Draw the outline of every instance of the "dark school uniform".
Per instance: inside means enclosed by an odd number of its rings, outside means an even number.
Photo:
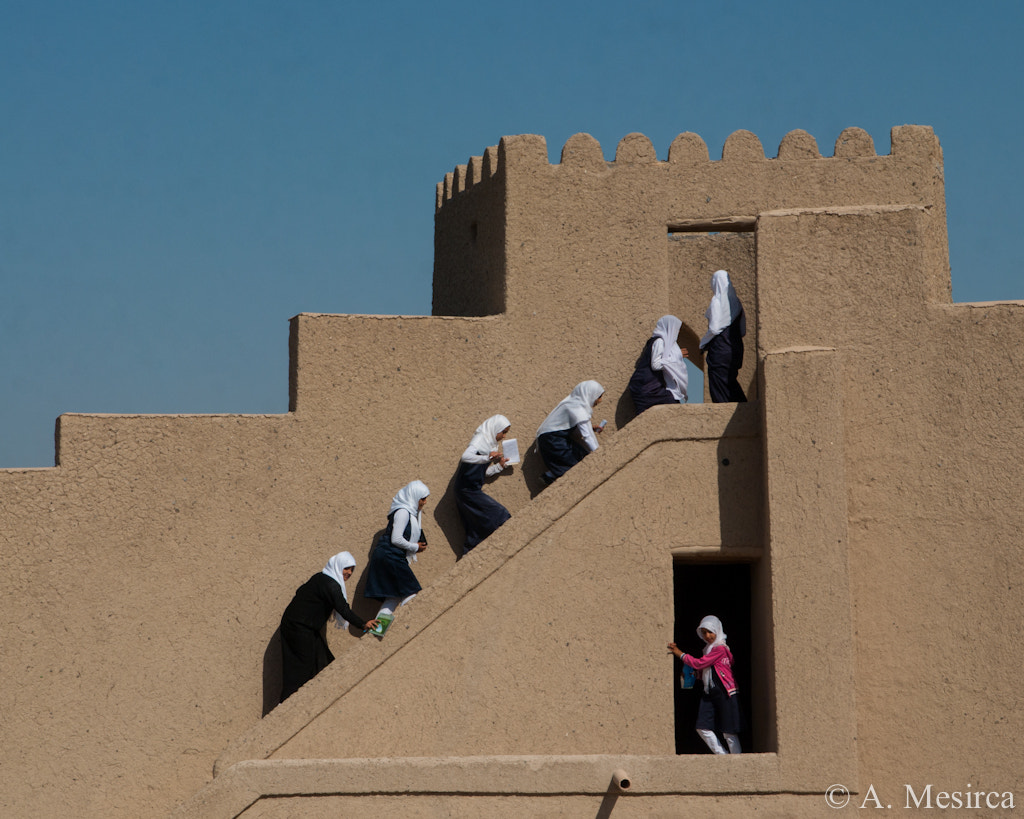
[[[468,463],[460,460],[454,486],[456,504],[465,529],[464,555],[471,550],[510,518],[510,514],[504,506],[483,492],[482,488],[490,463]]]
[[[716,670],[712,667],[712,678],[714,683],[709,692],[702,691],[700,700],[695,728],[699,730],[709,730],[721,733],[738,734],[741,730],[741,718],[736,694],[729,696]],[[702,672],[698,672],[698,679]]]
[[[652,355],[653,345],[656,339],[652,337],[647,342],[641,354],[635,364],[634,372],[628,384],[628,388],[632,398],[638,414],[655,405],[680,403],[666,387],[664,372],[652,368]]]
[[[400,510],[397,510],[388,516],[388,526],[375,545],[368,565],[367,580],[363,593],[364,597],[381,601],[391,597],[404,598],[417,593],[422,589],[407,560],[409,553],[391,542],[395,514]],[[407,523],[403,536],[407,541],[411,536],[411,520]],[[419,540],[426,543],[426,536],[421,532]]]
[[[743,364],[744,348],[742,329],[745,319],[742,312],[725,330],[712,338],[705,348],[705,358],[709,390],[713,403],[743,402],[747,400],[744,392],[738,381],[738,373]]]
[[[366,622],[353,612],[344,598],[341,587],[336,580],[320,571],[313,576],[297,590],[282,617],[280,628],[283,668],[283,686],[280,698],[282,702],[335,659],[322,632],[332,611],[337,611],[350,623],[359,630],[365,628]]]
[[[537,439],[538,450],[547,469],[551,474],[553,479],[560,477],[589,454],[589,449],[577,439],[578,432],[574,426],[569,429],[547,432],[540,435]]]

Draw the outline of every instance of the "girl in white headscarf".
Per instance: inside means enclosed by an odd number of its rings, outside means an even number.
[[[600,448],[595,433],[599,433],[602,428],[593,426],[591,421],[593,410],[603,397],[604,389],[597,381],[589,380],[576,385],[570,394],[555,407],[537,430],[537,447],[547,469],[541,477],[545,485],[549,485],[588,454]]]
[[[719,618],[710,614],[702,619],[697,632],[705,644],[702,657],[698,658],[682,652],[674,642],[668,645],[670,652],[684,663],[700,673],[704,689],[699,706],[696,727],[697,732],[714,754],[738,754],[742,752],[738,735],[741,728],[741,718],[736,695],[737,689],[732,671],[733,655],[726,642],[727,638]],[[728,752],[723,748],[718,738],[719,732],[725,737]]]
[[[746,327],[744,312],[726,270],[717,270],[712,277],[713,298],[705,314],[708,321],[708,330],[700,341],[700,348],[705,351],[709,391],[713,402],[746,402],[746,396],[738,381],[738,372],[742,368]]]
[[[382,638],[393,619],[394,612],[399,606],[407,604],[422,588],[411,568],[417,554],[426,550],[427,542],[421,527],[423,509],[430,491],[422,481],[416,480],[403,487],[394,497],[388,515],[388,525],[376,543],[369,562],[364,597],[382,602],[377,618],[379,623],[371,632]]]
[[[679,347],[677,340],[682,324],[681,320],[672,315],[665,315],[659,319],[652,336],[647,342],[635,365],[628,387],[638,414],[655,405],[685,403],[687,399],[688,376],[685,361],[689,351]]]
[[[316,675],[334,659],[322,631],[328,619],[333,615],[337,627],[347,629],[350,622],[362,631],[377,626],[376,620],[364,621],[349,608],[346,584],[356,565],[354,557],[347,551],[331,557],[322,571],[314,575],[298,589],[283,615],[280,628],[282,655],[283,685],[280,700],[283,701]]]
[[[501,449],[501,442],[510,430],[510,421],[504,415],[494,415],[484,421],[479,427],[461,457],[454,484],[455,501],[466,532],[462,554],[467,553],[510,518],[508,510],[501,504],[483,492],[482,487],[485,479],[498,474],[506,468],[508,462]]]

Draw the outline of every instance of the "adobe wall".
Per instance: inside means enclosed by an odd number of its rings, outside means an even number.
[[[59,422],[60,466],[49,470],[0,470],[5,561],[10,568],[0,580],[6,625],[0,659],[15,700],[5,727],[3,807],[10,811],[134,816],[168,809],[207,781],[218,753],[276,702],[280,681],[276,628],[292,592],[338,550],[352,550],[364,570],[375,533],[382,529],[392,494],[411,478],[423,478],[433,490],[430,531],[434,547],[416,567],[426,587],[453,565],[462,540],[448,486],[465,443],[480,420],[499,407],[516,419],[529,396],[510,402],[491,386],[494,376],[478,367],[478,352],[490,337],[496,350],[504,347],[494,319],[331,317],[311,315],[294,319],[294,412],[281,416],[62,416]],[[513,509],[530,498],[528,487],[511,478],[493,492]],[[340,632],[328,637],[339,655],[357,640]],[[475,403],[463,390],[485,386],[493,398]],[[376,606],[360,600],[356,607],[367,616]]]
[[[829,785],[845,781],[860,804],[869,786],[901,808],[908,783],[920,792],[929,781],[939,790],[995,790],[1001,795],[1024,790],[1015,762],[1021,755],[1015,679],[1019,647],[1013,629],[985,638],[985,682],[969,660],[973,626],[988,622],[1019,623],[1023,606],[1013,590],[1023,580],[1016,535],[1022,522],[1017,499],[1024,489],[1014,467],[1021,455],[1022,383],[1009,384],[1024,333],[1024,304],[950,305],[943,209],[929,203],[783,208],[758,214],[755,276],[767,501],[765,537],[772,604],[763,640],[774,647],[767,697],[779,728],[773,753],[732,761],[706,772],[704,758],[685,760],[687,775],[672,766],[636,781],[640,791],[617,799],[616,811],[715,808],[693,794],[707,778],[733,797],[723,804],[780,808],[779,797],[751,798],[751,791],[813,793],[813,798],[786,797],[786,815],[819,815]],[[381,749],[371,725],[388,719],[369,690],[408,676],[434,655],[448,657],[466,628],[453,607],[399,655],[375,670],[272,754],[271,759],[309,758],[325,747],[349,757],[342,733],[406,771],[414,756],[431,755],[436,765],[456,754],[487,753],[485,777],[464,792],[453,786],[422,798],[376,797],[396,807],[496,815],[509,805],[496,796],[493,805],[475,796],[504,774],[500,754],[523,753],[516,733],[504,726],[502,712],[479,750],[472,732],[462,748],[468,674],[455,675],[441,692],[426,692],[423,713],[409,706]],[[667,491],[642,484],[660,510],[695,490],[678,464],[691,461],[685,456],[658,456],[645,473],[666,476]],[[607,805],[598,785],[570,785],[568,775],[558,781],[563,793],[578,788],[590,797],[561,795],[558,806]],[[552,585],[542,599],[555,599],[576,568],[547,560],[540,586]],[[614,519],[654,534],[649,505],[635,508],[634,495]],[[614,650],[647,682],[646,653],[632,643]],[[593,723],[562,703],[542,724],[534,747],[545,748],[543,730],[568,712],[570,725]],[[553,786],[544,799],[517,800],[515,809],[542,814],[556,803]],[[324,804],[356,806],[369,798],[357,785],[337,785],[349,796]],[[582,741],[579,748],[606,771],[620,760]],[[602,540],[615,540],[616,529],[598,515]],[[510,596],[504,587],[487,595],[494,606]],[[373,760],[352,760],[357,770],[373,771]],[[353,725],[363,713],[375,714],[366,729]],[[486,634],[500,634],[504,624],[488,620]],[[519,663],[514,662],[509,689],[515,693]],[[499,534],[514,540],[514,522]],[[600,679],[615,675],[614,666],[605,665]],[[619,473],[606,480],[614,496]],[[355,670],[341,665],[325,674]]]
[[[756,406],[736,408],[709,404],[684,413],[658,407],[643,415],[511,519],[480,548],[422,592],[382,643],[368,639],[336,662],[227,750],[217,763],[220,771],[246,758],[308,757],[312,750],[350,756],[353,748],[382,753],[534,753],[540,740],[534,718],[541,686],[557,692],[544,726],[552,752],[563,743],[588,743],[592,750],[618,748],[637,730],[641,747],[653,732],[664,742],[674,737],[670,680],[664,680],[663,626],[671,633],[672,561],[674,552],[759,554],[761,537],[761,471]],[[678,500],[671,504],[636,488],[653,463],[659,465]],[[403,698],[380,696],[400,679],[421,679],[427,667],[447,669]],[[608,708],[607,699],[578,696],[584,688],[617,684],[615,714],[594,717],[594,709]],[[511,681],[529,696],[520,702],[507,694]],[[536,660],[554,649],[564,657],[557,663]],[[717,463],[725,451],[735,466],[725,469]],[[350,723],[333,739],[337,720]],[[406,727],[392,732],[381,727],[393,723]],[[599,590],[591,587],[604,577],[607,581]],[[472,669],[453,675],[452,668]]]
[[[762,215],[758,231],[762,346],[818,344],[836,348],[845,376],[845,442],[857,679],[858,748],[863,780],[892,793],[907,783],[950,783],[946,790],[973,788],[1024,791],[1018,761],[1024,752],[1019,719],[1019,625],[1024,617],[1020,588],[1024,578],[1020,537],[1024,483],[1016,466],[1024,455],[1024,381],[1020,378],[1024,332],[1024,303],[957,305],[930,302],[930,275],[944,263],[930,238],[942,235],[933,212],[911,208],[881,212],[812,212]]]
[[[705,144],[696,134],[682,134],[670,145],[667,161],[659,161],[651,141],[641,134],[630,134],[617,145],[614,162],[605,162],[600,144],[587,134],[577,134],[565,142],[558,165],[549,163],[545,139],[531,135],[508,137],[448,175],[437,191],[434,291],[434,314],[465,314],[467,304],[497,305],[491,293],[503,291],[509,343],[525,353],[523,376],[547,402],[557,401],[599,361],[607,389],[620,396],[633,369],[635,338],[644,338],[669,305],[698,339],[704,332],[711,273],[725,262],[739,265],[735,285],[750,314],[749,346],[757,340],[757,311],[752,234],[707,234],[735,228],[737,218],[751,231],[757,214],[787,208],[918,205],[936,213],[935,253],[946,255],[945,207],[940,146],[930,128],[903,125],[892,130],[891,154],[877,156],[872,138],[861,129],[847,128],[836,141],[833,157],[822,157],[812,136],[799,130],[785,136],[774,159],[768,159],[756,135],[740,130],[727,138],[720,161],[711,161]],[[550,348],[555,327],[571,327],[552,367],[544,369],[531,351],[541,343]],[[929,300],[950,301],[948,261],[929,280]],[[621,426],[633,411],[627,397],[614,418]],[[740,377],[746,387],[756,384],[751,359]]]
[[[763,469],[757,457],[760,408],[756,404],[657,408],[646,413],[536,500],[417,600],[382,644],[366,642],[340,659],[228,749],[218,761],[216,780],[182,808],[185,816],[231,816],[281,800],[317,794],[381,795],[409,810],[430,810],[435,793],[472,811],[491,807],[480,796],[498,793],[558,796],[557,804],[580,804],[572,795],[605,796],[611,771],[627,768],[638,795],[659,795],[674,808],[705,792],[774,795],[823,792],[822,770],[847,782],[856,781],[848,564],[846,558],[845,483],[842,479],[841,400],[834,351],[816,351],[789,355],[782,371],[769,361],[771,397],[780,417],[763,419],[772,441]],[[776,737],[725,768],[709,756],[629,755],[624,746],[638,735],[646,746],[675,732],[667,695],[674,685],[675,670],[665,656],[659,610],[635,605],[658,600],[642,583],[667,582],[667,557],[707,559],[713,542],[720,560],[738,547],[757,561],[762,475],[769,483],[770,598],[753,601],[763,618],[783,623],[815,613],[817,627],[767,665],[771,679],[759,680],[757,701],[778,699]],[[489,655],[480,640],[464,639],[484,617],[485,633],[505,648],[492,672],[478,664]],[[614,591],[568,602],[565,590],[614,579]],[[817,482],[813,515],[793,514],[807,478]],[[534,586],[546,587],[552,620],[535,622],[540,612],[530,611]],[[438,661],[446,668],[467,669],[418,687],[423,668]],[[567,741],[588,756],[533,753]],[[529,565],[536,549],[552,542],[538,580]],[[666,483],[639,487],[636,470],[647,476],[655,463]],[[828,386],[819,394],[788,388],[811,381]],[[516,809],[543,811],[550,800],[528,800]],[[833,532],[840,536],[811,551],[806,543]],[[690,523],[713,516],[721,514],[715,531]],[[539,642],[549,644],[541,661],[528,661]],[[577,645],[590,656],[558,662]],[[504,636],[522,622],[529,626],[516,641]],[[553,627],[569,638],[566,649],[551,639]],[[481,596],[491,604],[465,611],[466,602]],[[439,778],[424,788],[422,770],[434,769]],[[801,694],[806,684],[822,692],[809,702]],[[830,446],[809,446],[803,435],[809,432]],[[344,754],[348,765],[327,762],[323,755]],[[354,753],[379,753],[383,741],[391,755],[365,758]],[[580,582],[592,568],[599,572],[592,583]],[[573,520],[579,508],[591,511],[586,520]],[[501,582],[530,577],[510,590]],[[571,629],[557,614],[569,609]],[[845,629],[846,639],[837,646],[830,642]],[[603,736],[609,720],[619,731]],[[786,423],[796,411],[802,423]],[[401,689],[400,699],[382,694]]]
[[[459,727],[479,754],[530,753],[531,680],[542,671],[572,680],[579,700],[565,698],[535,744],[546,754],[607,753],[615,735],[635,754],[667,754],[663,711],[673,683],[665,665],[662,613],[636,621],[643,600],[664,601],[672,548],[722,546],[722,508],[689,518],[676,487],[702,498],[713,481],[700,456],[649,455],[655,462],[608,467],[644,430],[623,393],[635,358],[659,315],[674,310],[699,336],[713,263],[727,253],[752,320],[744,377],[756,396],[764,487],[732,531],[760,537],[761,561],[759,638],[772,658],[761,670],[777,751],[745,759],[726,776],[734,793],[814,793],[834,769],[877,787],[927,780],[1024,790],[1012,763],[1021,756],[1014,678],[1019,668],[1021,477],[1023,304],[950,305],[940,149],[929,128],[894,128],[891,155],[877,156],[866,133],[850,128],[823,159],[809,135],[793,131],[770,160],[749,132],[733,134],[717,162],[695,135],[681,134],[662,163],[641,134],[625,138],[611,164],[586,134],[571,138],[553,165],[539,136],[506,137],[438,190],[434,317],[301,315],[292,321],[292,412],[281,416],[61,416],[57,468],[0,471],[0,521],[5,559],[0,665],[11,705],[5,710],[0,805],[8,814],[133,816],[165,812],[209,782],[212,766],[282,754],[450,753]],[[416,637],[377,644],[330,632],[338,662],[262,722],[278,686],[275,629],[293,590],[342,548],[358,556],[357,578],[395,490],[414,477],[431,485],[431,544],[415,569],[427,590],[401,617]],[[605,455],[556,488],[563,495],[538,495],[536,458],[487,489],[514,513],[501,534],[512,557],[483,551],[455,567],[461,533],[448,487],[459,455],[479,421],[496,411],[507,414],[524,450],[547,411],[578,381],[592,376],[606,385],[610,428]],[[586,631],[597,672],[587,678],[571,653],[549,670],[558,632],[542,615],[571,619],[575,598],[592,625],[609,612],[625,627],[603,640]],[[484,669],[473,710],[426,683],[423,702],[389,699],[400,721],[369,684],[399,679],[448,680],[451,666]],[[666,788],[615,808],[694,788],[693,769],[721,782],[717,762],[671,759]],[[981,623],[987,633],[985,674],[963,661]],[[622,690],[631,694],[608,725],[588,719]],[[721,218],[753,219],[755,231],[710,235]],[[812,721],[800,684],[807,670],[824,712]],[[427,811],[446,803],[381,797],[376,803]],[[576,503],[573,487],[606,482],[605,495]],[[554,729],[581,716],[588,718],[576,744]],[[786,805],[815,816],[821,800],[789,795]],[[675,409],[690,423],[723,411],[711,406]],[[508,655],[518,662],[514,689],[498,690]],[[388,732],[353,726],[355,714],[374,713]],[[501,694],[500,731],[482,722]],[[736,797],[713,796],[696,804],[724,810]],[[355,667],[367,678],[349,692],[342,677]],[[880,667],[879,651],[895,646],[900,660]],[[609,498],[633,497],[624,518]],[[557,577],[571,577],[578,588],[567,597]],[[620,596],[601,606],[612,576]]]

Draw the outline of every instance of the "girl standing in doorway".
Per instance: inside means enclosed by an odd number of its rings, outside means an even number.
[[[733,655],[726,642],[727,637],[718,617],[710,615],[703,618],[696,632],[705,644],[702,657],[698,658],[682,652],[675,643],[668,644],[669,652],[699,673],[704,684],[696,724],[696,731],[714,754],[740,754],[741,748],[738,735],[741,727],[741,719],[736,694],[737,690],[732,671]],[[724,749],[718,738],[718,733],[724,737],[728,751]]]

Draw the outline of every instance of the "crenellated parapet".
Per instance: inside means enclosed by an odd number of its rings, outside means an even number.
[[[695,133],[685,132],[676,137],[668,148],[666,161],[658,160],[656,149],[650,139],[639,133],[629,133],[618,142],[613,161],[606,161],[601,144],[587,133],[576,133],[563,144],[559,164],[549,164],[546,141],[542,136],[524,135],[503,138],[498,146],[490,146],[482,156],[472,157],[467,164],[458,166],[437,185],[436,207],[439,211],[460,195],[500,176],[506,162],[511,162],[516,168],[535,167],[561,168],[567,171],[583,169],[613,172],[629,172],[639,165],[694,168],[705,165],[728,168],[735,165],[761,162],[767,169],[785,164],[787,174],[795,170],[788,163],[814,161],[819,167],[806,169],[816,174],[829,164],[854,159],[886,160],[904,163],[942,159],[938,140],[930,127],[908,125],[891,128],[891,154],[879,155],[870,134],[858,127],[845,128],[835,140],[832,156],[822,156],[814,136],[797,128],[784,136],[774,157],[767,157],[759,137],[747,130],[736,130],[725,140],[720,160],[712,160],[705,141]]]
[[[496,145],[487,148],[483,155],[471,157],[468,163],[464,165],[459,165],[451,172],[445,175],[444,181],[437,183],[436,200],[436,208],[440,208],[443,204],[454,196],[493,177],[497,171],[498,161],[498,149]]]
[[[601,144],[585,132],[572,135],[563,145],[558,163],[551,163],[545,138],[535,135],[508,136],[448,174],[437,189],[435,217],[434,315],[538,314],[537,304],[589,311],[594,281],[613,279],[665,303],[667,278],[666,258],[677,256],[675,247],[666,251],[667,235],[753,232],[761,214],[786,210],[863,207],[921,207],[933,212],[935,229],[927,240],[937,253],[935,293],[939,299],[949,294],[941,147],[931,127],[907,125],[891,129],[891,153],[878,155],[872,137],[861,128],[845,128],[835,140],[832,156],[823,156],[813,135],[797,129],[783,137],[775,157],[767,157],[760,139],[748,130],[735,131],[725,141],[720,159],[711,159],[705,140],[689,131],[675,137],[662,160],[650,139],[641,133],[626,134],[616,146],[614,160],[606,161]],[[712,271],[700,270],[701,282]],[[692,268],[692,260],[682,260],[683,267]]]

